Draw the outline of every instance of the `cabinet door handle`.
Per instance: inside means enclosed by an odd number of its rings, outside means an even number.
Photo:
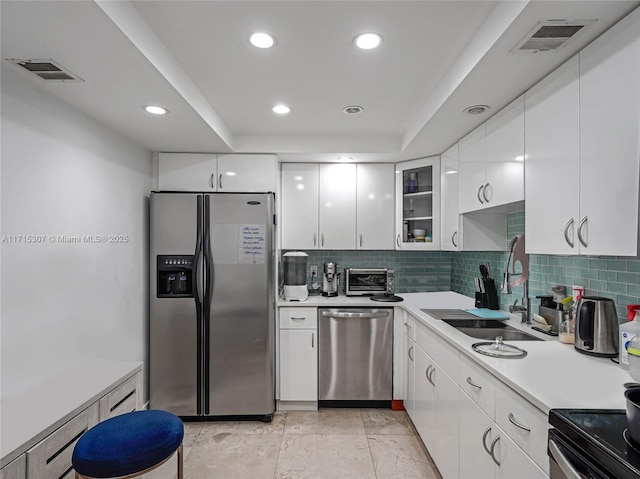
[[[317,244],[317,235],[315,232],[313,235],[313,246],[315,247]]]
[[[494,452],[495,447],[497,443],[500,439],[500,436],[496,436],[492,442],[490,448],[490,453],[491,457],[496,465],[500,467],[501,466],[500,462],[496,459]]]
[[[458,246],[458,245],[455,241],[457,234],[459,232],[455,231],[452,236],[451,239],[451,243],[452,241],[453,246],[457,248]]]
[[[405,322],[404,324],[406,328],[407,327],[409,329],[411,329],[411,325]]]
[[[521,424],[515,420],[513,413],[509,413],[508,418],[509,421],[514,425],[519,428],[528,432],[531,432],[531,429]]]
[[[491,430],[491,426],[489,426],[484,432],[483,436],[482,437],[482,443],[484,448],[487,453],[487,454],[491,454],[491,452],[489,448],[486,443],[486,438],[489,433]]]
[[[413,350],[413,346],[411,346],[408,351],[408,355],[412,362],[413,362],[414,358],[412,357],[411,353]]]
[[[321,245],[323,248],[324,244],[324,235],[322,232],[321,237]]]
[[[210,177],[210,179],[209,183],[211,188],[214,189],[215,189],[215,175],[213,172]]]
[[[588,245],[584,238],[582,234],[584,226],[587,225],[588,219],[586,215],[580,222],[580,223],[577,230],[578,238],[581,244],[585,247],[589,246]]]
[[[397,236],[396,244],[397,243],[398,248],[401,248],[400,239],[401,237],[399,233]]]
[[[219,188],[221,191],[223,187],[222,186],[222,176],[223,176],[221,172],[219,175],[218,184],[219,184]]]
[[[436,371],[435,367],[434,366],[429,376],[429,379],[431,383],[434,387],[436,387],[435,382],[435,380],[433,376],[434,375]]]
[[[483,189],[482,195],[486,203],[489,203],[492,197],[492,188],[490,185],[490,183],[486,183],[486,184]],[[490,188],[491,190],[491,198],[487,198],[487,188]]]
[[[478,389],[482,389],[482,386],[479,385],[474,383],[471,378],[472,377],[467,377],[466,380],[467,383],[473,387],[477,388]]]
[[[315,346],[314,339],[315,334],[316,333],[312,332],[311,340],[311,344],[312,350]]]
[[[574,218],[571,218],[566,224],[564,230],[564,236],[565,240],[569,245],[572,249],[574,246],[574,242],[573,240],[569,238],[569,233],[568,235],[569,228],[573,226],[574,222]]]
[[[429,373],[431,368],[432,368],[432,365],[429,365],[425,372],[425,375],[428,381],[432,384]]]
[[[484,204],[484,202],[481,197],[480,195],[482,190],[483,190],[484,186],[485,185],[481,185],[478,190],[477,195],[477,197],[480,203],[483,204]]]
[[[362,247],[363,245],[363,236],[361,233],[359,236],[359,246]]]

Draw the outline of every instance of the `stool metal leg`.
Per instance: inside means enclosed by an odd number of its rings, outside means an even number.
[[[177,479],[183,479],[183,445],[181,444],[178,450],[177,455]]]

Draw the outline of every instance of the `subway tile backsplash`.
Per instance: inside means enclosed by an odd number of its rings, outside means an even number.
[[[321,278],[322,265],[326,260],[338,263],[341,273],[345,267],[382,267],[396,270],[396,293],[451,290],[473,297],[475,293],[473,278],[479,276],[478,264],[490,262],[492,276],[496,282],[501,310],[505,309],[517,299],[519,305],[523,294],[523,286],[515,287],[511,295],[500,294],[499,290],[507,256],[506,251],[508,240],[517,234],[524,234],[525,217],[523,208],[521,204],[509,210],[508,218],[507,235],[504,252],[452,252],[356,251],[309,251],[309,265],[316,264]],[[532,302],[533,312],[537,312],[540,301],[536,296],[551,294],[551,288],[556,285],[565,285],[570,296],[572,285],[584,286],[586,295],[609,297],[615,301],[620,322],[627,320],[626,304],[640,304],[640,257],[570,256],[544,255],[530,255],[529,294]]]

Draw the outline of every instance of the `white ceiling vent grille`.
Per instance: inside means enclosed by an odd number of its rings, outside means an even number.
[[[84,81],[84,80],[59,64],[51,60],[34,60],[12,59],[6,59],[10,62],[13,63],[22,68],[44,80],[51,81]]]
[[[527,53],[550,52],[556,51],[566,46],[569,41],[574,39],[582,33],[597,20],[549,20],[537,24],[512,51],[516,53]]]

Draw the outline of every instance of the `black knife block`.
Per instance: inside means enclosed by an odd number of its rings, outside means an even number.
[[[475,308],[485,308],[493,310],[498,310],[499,308],[498,300],[497,296],[497,292],[494,280],[490,278],[481,279],[484,287],[484,292],[476,292],[475,301]]]

